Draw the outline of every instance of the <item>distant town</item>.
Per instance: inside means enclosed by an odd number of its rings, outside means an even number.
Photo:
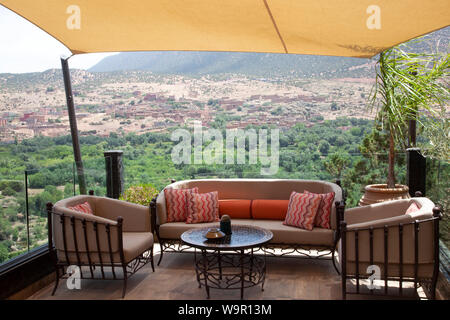
[[[219,119],[226,122],[226,128],[244,128],[249,125],[265,124],[289,128],[300,122],[308,125],[343,116],[372,119],[376,111],[367,109],[367,100],[372,84],[371,79],[359,78],[324,79],[277,79],[252,78],[236,75],[229,75],[216,78],[208,76],[193,78],[177,75],[157,76],[148,72],[98,73],[76,70],[72,72],[73,91],[79,130],[81,135],[94,134],[107,137],[111,132],[134,132],[138,134],[153,131],[164,131],[171,127],[187,125],[194,120],[200,120],[207,127]],[[10,81],[14,75],[0,75],[0,83],[9,84],[0,89],[0,141],[6,142],[18,141],[40,135],[53,137],[70,133],[64,89],[62,85],[62,75],[60,70],[49,70],[47,77],[43,76],[41,81]]]

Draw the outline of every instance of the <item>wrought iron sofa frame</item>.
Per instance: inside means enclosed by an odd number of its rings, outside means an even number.
[[[341,273],[336,265],[335,258],[336,247],[341,235],[340,226],[344,217],[345,205],[345,192],[341,185],[340,180],[336,180],[336,184],[340,186],[342,191],[342,201],[335,201],[336,211],[336,229],[334,232],[333,246],[328,246],[305,244],[269,243],[260,248],[261,252],[270,256],[281,256],[288,257],[295,253],[299,254],[301,258],[320,259],[326,259],[331,260],[337,273]],[[152,226],[155,226],[155,231],[160,247],[160,256],[157,265],[160,266],[164,252],[179,252],[177,253],[190,252],[188,246],[183,246],[180,239],[161,238],[159,231],[159,225],[157,222],[157,204],[156,206],[157,196],[152,199],[150,204],[151,220]],[[319,252],[315,255],[311,254],[312,249]],[[276,249],[280,250],[282,253],[276,253]],[[176,182],[172,178],[171,183]],[[258,253],[258,249],[253,252]],[[326,257],[330,255],[331,253],[331,257]]]
[[[373,235],[375,231],[382,229],[384,233],[384,246],[383,250],[384,260],[382,264],[385,271],[383,276],[384,284],[384,292],[380,293],[370,288],[368,294],[375,295],[392,296],[389,292],[389,281],[395,281],[399,283],[398,296],[404,297],[403,282],[413,282],[415,292],[420,285],[428,285],[428,290],[433,301],[436,297],[436,287],[439,270],[439,221],[442,216],[442,209],[439,207],[435,207],[431,218],[416,221],[408,223],[404,223],[374,227],[356,228],[351,230],[347,229],[347,224],[343,219],[340,224],[342,247],[342,261],[340,261],[341,269],[341,280],[342,298],[345,300],[348,294],[367,294],[361,291],[360,279],[368,279],[372,276],[360,274],[359,265],[359,252],[358,248],[360,243],[358,232],[369,231],[369,249],[370,260],[369,264],[373,266]],[[418,260],[419,254],[419,243],[418,239],[421,225],[428,222],[433,222],[433,272],[431,278],[427,279],[419,277],[418,272],[419,264]],[[412,225],[414,229],[414,277],[403,277],[403,270],[404,266],[403,255],[403,246],[404,228]],[[399,238],[400,276],[389,276],[388,247],[389,231],[390,227],[398,230]],[[355,274],[350,276],[347,272],[347,246],[346,242],[349,234],[353,234],[355,246]],[[356,281],[356,287],[355,291],[348,291],[347,286],[347,281],[352,279]]]
[[[74,265],[80,267],[80,278],[94,280],[123,280],[122,299],[125,295],[127,286],[127,279],[143,267],[150,261],[154,273],[153,245],[132,260],[127,263],[124,255],[122,231],[123,221],[122,217],[117,217],[117,225],[105,223],[70,217],[70,225],[67,225],[66,220],[67,214],[55,212],[53,205],[50,201],[46,206],[47,211],[48,231],[48,246],[54,262],[56,276],[55,285],[52,292],[52,297],[55,293],[60,279],[67,279],[69,276],[66,271],[67,267]],[[53,244],[53,221],[52,216],[58,216],[62,227],[65,261],[58,260],[55,248]],[[81,261],[76,234],[76,221],[80,221],[83,229],[84,240],[88,261],[87,263]],[[67,241],[66,228],[71,228],[75,247],[76,261],[70,261],[67,246]],[[117,228],[118,240],[118,245],[120,261],[114,261],[112,249],[112,244],[110,231],[112,227]],[[106,234],[108,241],[108,251],[100,250],[100,238],[99,225],[104,225]],[[89,248],[87,232],[87,226],[91,224],[95,232],[96,248]],[[106,251],[109,256],[109,261],[104,261],[102,256]],[[95,268],[100,267],[101,275],[96,276],[94,273]],[[91,261],[92,255],[97,255],[99,262],[97,263]],[[112,277],[105,273],[105,268],[111,268]],[[82,271],[82,267],[89,267],[88,275]],[[116,274],[116,268],[120,269],[122,274]],[[150,232],[154,233],[154,228],[152,224]],[[88,195],[94,195],[92,189]]]

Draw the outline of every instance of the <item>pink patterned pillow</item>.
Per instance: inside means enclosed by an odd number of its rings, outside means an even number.
[[[314,226],[314,221],[318,211],[321,201],[322,197],[320,195],[311,193],[298,193],[294,191],[291,194],[289,202],[288,209],[285,220],[283,224],[302,228],[308,230],[312,230]]]
[[[167,216],[167,222],[175,222],[186,221],[187,215],[187,200],[186,195],[192,193],[198,193],[198,188],[197,187],[190,189],[178,189],[168,188],[164,189],[164,193],[166,202]]]
[[[331,227],[330,223],[331,211],[335,195],[334,191],[329,193],[322,194],[318,194],[321,196],[321,203],[318,209],[317,215],[316,215],[314,224],[315,226],[330,229]],[[306,191],[305,189],[305,193],[311,193],[313,192]]]
[[[420,209],[416,203],[417,202],[412,202],[406,211],[405,214],[410,214],[414,212],[419,211]]]
[[[219,210],[218,191],[206,193],[201,194],[197,193],[187,193],[187,201],[188,215],[186,221],[186,223],[190,224],[194,223],[211,222],[219,221]]]
[[[81,213],[91,214],[92,216],[93,212],[92,208],[88,202],[83,202],[85,203],[80,204],[70,207],[68,207],[69,209],[74,210]]]

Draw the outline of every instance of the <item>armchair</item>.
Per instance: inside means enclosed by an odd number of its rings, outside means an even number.
[[[346,209],[341,226],[341,238],[337,246],[342,284],[342,296],[345,300],[347,294],[360,294],[364,291],[361,283],[362,279],[373,279],[373,270],[378,268],[380,278],[384,283],[384,295],[389,295],[389,281],[395,281],[399,283],[398,294],[404,296],[403,282],[413,282],[415,291],[419,285],[429,285],[429,291],[432,299],[435,299],[435,291],[439,267],[439,221],[441,217],[441,209],[435,206],[433,202],[423,196],[414,198],[389,201],[350,209]],[[356,281],[356,291],[351,292],[347,291],[347,280]],[[406,214],[407,209],[414,201],[420,210]],[[367,293],[375,294],[372,286]]]
[[[93,196],[91,191],[89,196],[83,195],[73,197],[56,202],[47,204],[48,222],[48,243],[50,252],[55,251],[54,258],[56,273],[56,280],[52,295],[54,295],[60,279],[65,277],[65,267],[73,265],[80,267],[80,273],[81,279],[95,279],[124,280],[123,286],[122,297],[124,297],[128,278],[150,261],[154,272],[153,255],[153,228],[151,221],[149,207],[109,198]],[[69,208],[87,201],[93,210],[93,214],[82,213]]]

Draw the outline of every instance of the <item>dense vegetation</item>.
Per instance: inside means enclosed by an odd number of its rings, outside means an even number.
[[[29,186],[30,238],[31,248],[46,241],[46,220],[45,205],[48,200],[54,202],[61,198],[70,196],[77,192],[74,186],[73,153],[70,136],[51,138],[42,136],[8,145],[0,145],[0,204],[0,262],[25,250],[27,236],[25,224],[25,214],[24,173],[27,169]],[[347,193],[349,207],[356,206],[366,184],[383,182],[386,174],[387,144],[382,131],[374,130],[373,121],[343,118],[330,121],[323,121],[307,128],[304,124],[298,124],[288,130],[280,131],[280,167],[274,178],[318,179],[331,181],[340,178]],[[250,178],[267,178],[260,173],[261,164],[249,165],[204,164],[180,165],[174,164],[171,159],[172,148],[177,142],[170,141],[170,133],[155,133],[119,135],[112,132],[108,138],[92,135],[80,137],[88,189],[93,189],[98,196],[106,194],[105,179],[105,162],[102,151],[121,148],[124,152],[124,165],[125,187],[141,184],[150,184],[159,190],[169,183],[171,178],[178,180],[189,178],[230,178],[235,177]],[[405,154],[398,154],[397,159],[396,174],[400,183],[405,183]],[[223,123],[218,121],[212,125],[223,129]]]

